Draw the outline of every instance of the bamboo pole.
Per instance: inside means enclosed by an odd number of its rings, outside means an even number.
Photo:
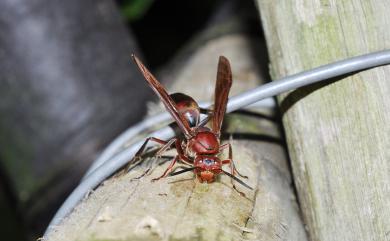
[[[328,241],[333,240],[390,240],[390,174],[390,137],[390,103],[387,99],[390,93],[389,67],[383,66],[329,81],[327,84],[311,86],[294,91],[279,97],[294,176],[304,217],[312,240]],[[257,0],[269,51],[272,77],[275,79],[337,60],[390,47],[389,17],[388,12],[390,5],[388,1],[378,0],[360,1],[356,0],[334,1],[300,0],[286,1]]]

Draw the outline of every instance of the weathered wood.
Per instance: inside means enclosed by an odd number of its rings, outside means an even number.
[[[211,184],[201,184],[190,174],[167,178],[151,184],[150,179],[161,175],[168,163],[155,168],[150,175],[131,181],[131,179],[142,174],[146,166],[138,168],[124,176],[108,180],[96,190],[82,203],[75,210],[56,230],[49,235],[48,240],[199,240],[239,240],[243,239],[256,240],[306,240],[306,235],[297,210],[297,206],[291,186],[291,180],[284,150],[276,123],[268,119],[233,114],[227,117],[225,133],[233,133],[234,157],[238,169],[250,178],[246,182],[257,189],[253,192],[238,186],[248,197],[240,196],[231,186],[229,177],[221,176],[220,180]],[[233,94],[254,86],[261,81],[259,71],[253,58],[249,39],[240,35],[222,37],[209,42],[193,54],[177,73],[170,91],[180,91],[190,94],[197,100],[209,100],[213,97],[218,56],[223,54],[230,59],[233,71]],[[271,116],[272,110],[263,110],[263,114]],[[241,139],[237,134],[241,133]]]
[[[390,121],[390,103],[387,99],[390,95],[390,68],[385,66],[353,74],[345,78],[336,79],[322,85],[315,85],[280,96],[279,100],[283,115],[283,122],[286,133],[295,181],[298,190],[301,206],[312,240],[328,241],[333,240],[390,240]],[[337,60],[390,47],[389,14],[390,2],[381,0],[354,0],[332,1],[304,0],[286,1],[257,0],[265,33],[271,62],[271,73],[275,79]]]

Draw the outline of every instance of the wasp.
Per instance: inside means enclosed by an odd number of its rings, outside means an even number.
[[[181,174],[189,171],[193,171],[200,182],[205,182],[210,183],[215,181],[218,175],[224,174],[230,177],[232,181],[233,188],[239,192],[234,184],[233,180],[252,190],[252,188],[236,176],[237,174],[245,179],[247,177],[239,173],[234,164],[232,157],[232,147],[230,143],[220,144],[221,129],[227,105],[229,92],[232,84],[232,74],[230,64],[227,58],[223,56],[219,56],[214,104],[211,110],[200,108],[197,102],[191,97],[182,93],[178,93],[168,94],[166,90],[163,86],[151,73],[137,57],[133,53],[132,57],[145,79],[149,85],[162,102],[175,121],[183,136],[175,137],[167,141],[152,137],[147,138],[130,163],[131,164],[140,158],[148,143],[152,141],[162,145],[155,155],[159,155],[170,148],[175,148],[178,154],[173,158],[168,167],[161,176],[151,181],[156,181],[169,175],[172,176]],[[174,165],[179,161],[190,166],[179,171],[173,172]],[[225,149],[228,149],[228,159],[222,160],[217,156]],[[201,113],[210,115],[206,119],[207,121],[200,121]],[[230,173],[221,168],[225,165],[230,166]],[[211,127],[209,128],[204,125],[211,120]]]

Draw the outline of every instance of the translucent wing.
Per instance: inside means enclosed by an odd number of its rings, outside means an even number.
[[[158,96],[165,106],[168,111],[172,116],[181,130],[187,139],[193,136],[191,129],[185,118],[178,112],[178,108],[173,100],[162,85],[150,72],[134,54],[133,53],[132,57],[134,61],[137,65],[139,69],[147,81],[149,85]]]
[[[232,84],[232,74],[229,62],[225,56],[220,56],[218,66],[217,78],[216,82],[215,93],[215,97],[213,113],[212,120],[212,129],[219,137],[221,129],[224,116],[225,115],[229,92]]]

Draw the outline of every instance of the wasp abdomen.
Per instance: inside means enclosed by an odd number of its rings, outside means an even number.
[[[191,97],[187,95],[180,93],[175,93],[170,95],[171,97],[174,101],[175,102],[179,112],[183,115],[191,127],[195,127],[198,125],[200,118],[200,110],[199,106],[195,100]]]

